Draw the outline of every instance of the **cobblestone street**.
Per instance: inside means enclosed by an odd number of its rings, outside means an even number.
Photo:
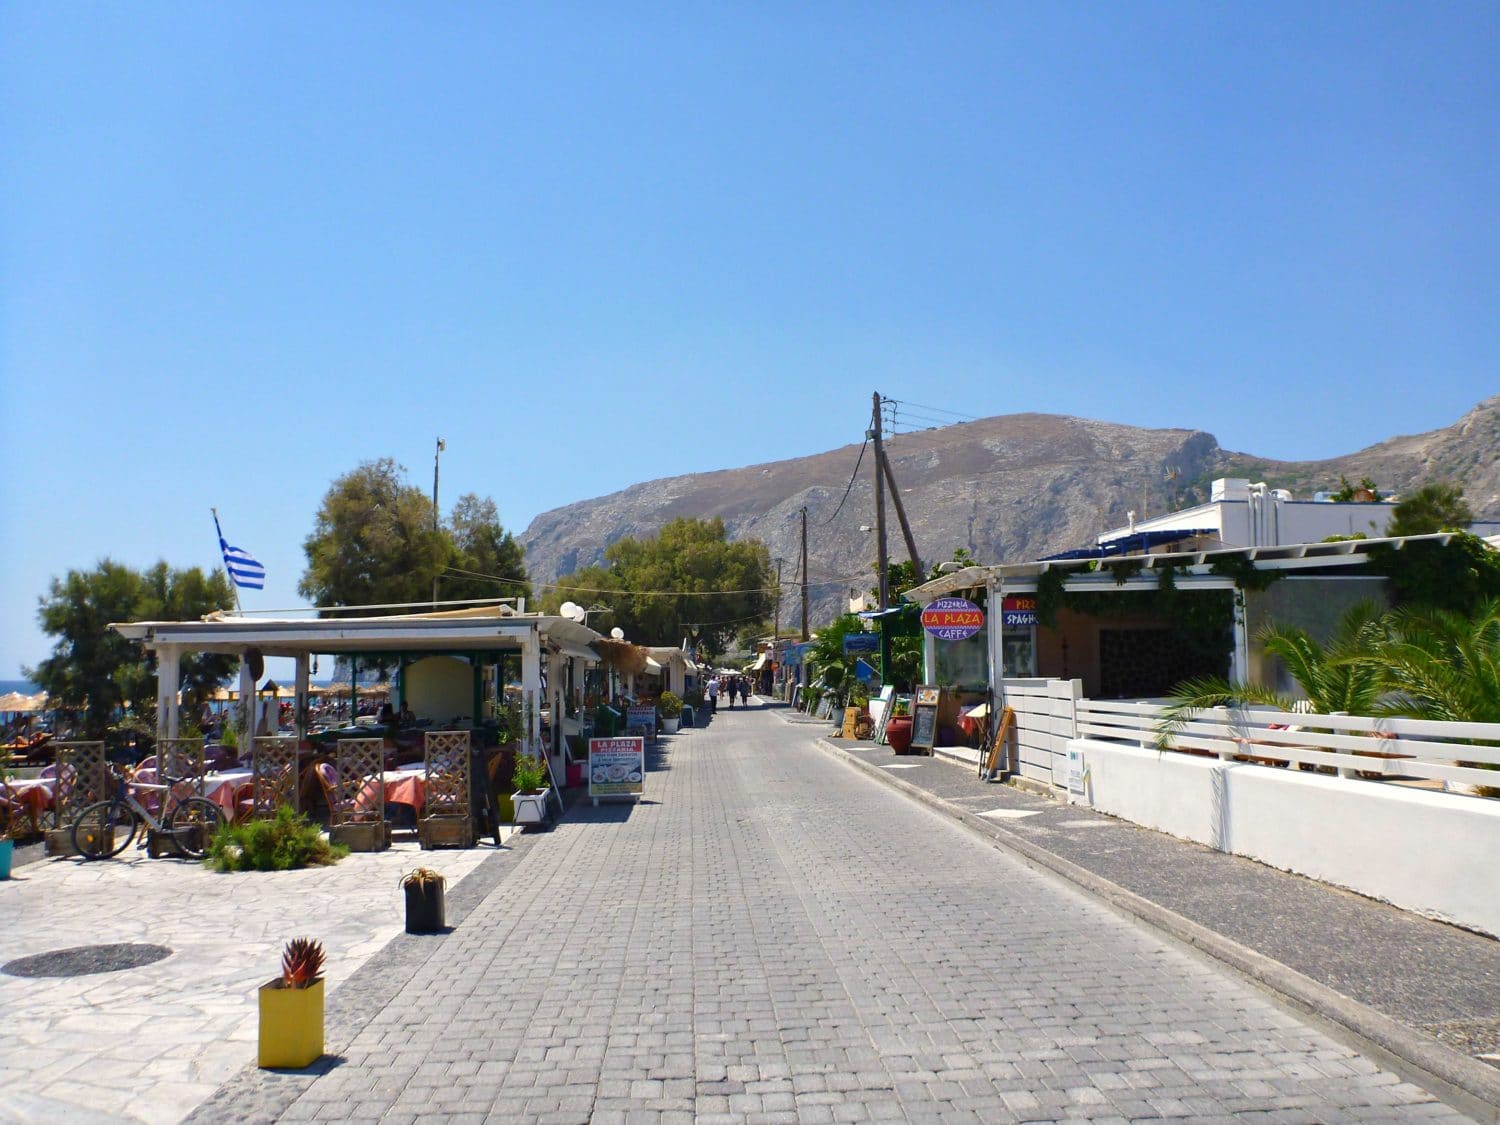
[[[667,739],[642,806],[578,807],[554,832],[527,840],[510,870],[446,938],[431,940],[389,1003],[372,1004],[348,1039],[329,1027],[334,1060],[315,1077],[246,1074],[198,1112],[198,1120],[281,1118],[300,1121],[953,1120],[987,1121],[1181,1119],[1290,1121],[1460,1119],[1444,1105],[1283,1011],[1242,981],[1128,921],[812,748],[818,730],[788,727],[755,707],[721,712],[710,727]]]

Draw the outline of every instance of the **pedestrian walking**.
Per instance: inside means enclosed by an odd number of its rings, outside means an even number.
[[[714,677],[709,679],[707,687],[707,692],[711,708],[711,713],[716,713],[720,687],[718,677]]]
[[[748,677],[741,677],[739,684],[739,689],[742,706],[748,706],[748,697],[750,689],[750,682]]]

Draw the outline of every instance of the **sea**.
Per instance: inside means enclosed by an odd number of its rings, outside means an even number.
[[[27,680],[13,679],[15,680],[0,680],[0,695],[16,692],[27,695],[32,695],[41,691],[40,686]]]

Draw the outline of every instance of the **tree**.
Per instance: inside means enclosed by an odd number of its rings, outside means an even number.
[[[723,521],[680,518],[665,525],[653,538],[622,538],[607,548],[603,567],[590,567],[558,579],[554,590],[543,602],[545,607],[566,600],[601,604],[611,610],[611,620],[635,643],[675,645],[692,635],[710,655],[721,653],[743,623],[764,620],[773,608],[775,593],[768,550],[760,540],[727,541]]]
[[[502,528],[494,501],[469,493],[461,497],[452,510],[449,526],[454,555],[440,585],[442,596],[447,601],[501,596],[530,598],[532,590],[524,564],[524,550],[511,533]]]
[[[1473,521],[1473,513],[1463,496],[1463,488],[1450,483],[1439,481],[1426,484],[1396,505],[1386,530],[1388,536],[1410,536],[1450,530],[1465,531]]]
[[[1317,713],[1345,712],[1360,715],[1378,714],[1386,687],[1378,666],[1370,657],[1381,651],[1391,636],[1390,621],[1374,602],[1360,602],[1344,614],[1326,648],[1299,627],[1272,625],[1259,635],[1266,652],[1281,659]],[[1290,711],[1294,700],[1266,684],[1234,684],[1222,677],[1201,677],[1177,685],[1157,724],[1157,742],[1162,746],[1200,711],[1215,707],[1268,706]]]
[[[1500,598],[1483,603],[1473,615],[1428,608],[1399,609],[1392,617],[1392,640],[1361,660],[1373,674],[1379,675],[1389,693],[1386,711],[1425,719],[1500,724]]]
[[[24,671],[64,709],[80,713],[84,734],[93,739],[103,738],[127,700],[139,709],[155,701],[157,691],[155,662],[138,646],[107,627],[109,623],[142,620],[187,620],[234,606],[233,591],[223,573],[205,574],[201,569],[173,570],[163,561],[143,573],[104,558],[93,571],[71,571],[62,579],[53,578],[48,593],[39,600],[39,621],[45,634],[58,638],[51,654],[35,668]],[[234,657],[191,655],[182,660],[180,680],[189,698],[197,697],[227,676],[235,665]]]
[[[405,482],[405,469],[389,458],[366,462],[333,482],[321,505],[313,533],[303,542],[308,564],[298,588],[301,594],[320,605],[370,605],[423,602],[432,599],[434,583],[451,563],[467,558],[489,566],[489,547],[494,546],[497,561],[505,538],[496,519],[492,529],[484,521],[494,514],[493,504],[466,496],[454,513],[464,519],[465,548],[460,550],[451,531],[435,526],[433,504],[423,491]],[[478,596],[499,594],[490,582]],[[444,585],[450,598],[454,587]]]

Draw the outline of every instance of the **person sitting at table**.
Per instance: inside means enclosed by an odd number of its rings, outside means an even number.
[[[399,716],[399,723],[401,727],[410,727],[415,725],[417,720],[407,701],[403,699]]]
[[[395,722],[395,713],[391,703],[387,700],[381,704],[377,717],[377,725],[384,726],[389,726]]]

